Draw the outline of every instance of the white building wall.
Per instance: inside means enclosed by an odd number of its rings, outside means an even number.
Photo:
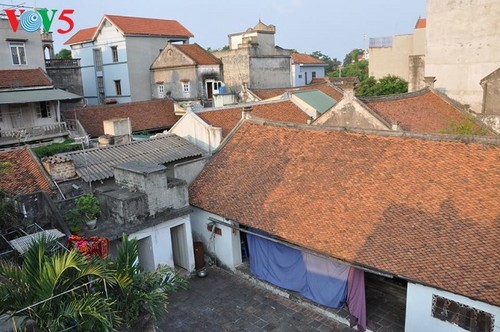
[[[495,321],[495,325],[494,332],[500,332],[500,308],[486,303],[473,300],[466,297],[414,283],[408,283],[407,294],[406,319],[405,328],[405,332],[418,332],[422,331],[431,332],[463,332],[465,330],[454,324],[432,317],[432,298],[433,294],[440,296],[483,311],[494,315]]]
[[[220,128],[213,127],[207,124],[192,112],[187,112],[167,133],[173,133],[188,140],[202,149],[208,152],[214,151],[220,144],[222,140],[222,129]]]
[[[292,64],[291,69],[292,87],[304,86],[310,84],[313,78],[313,72],[315,72],[317,78],[325,77],[325,70],[324,66],[314,66],[308,65]],[[306,80],[307,77],[307,82]]]
[[[207,218],[211,217],[231,224],[231,221],[227,220],[220,216],[195,208],[191,214],[191,222],[194,240],[203,242],[204,246],[205,252],[216,257],[217,264],[222,265],[232,270],[242,263],[241,250],[241,242],[239,232],[229,227],[215,223],[215,227],[222,229],[221,230],[221,236],[211,232],[206,228],[208,224],[213,223]]]
[[[191,224],[189,216],[184,216],[169,220],[160,224],[140,231],[129,235],[129,238],[140,240],[151,236],[152,246],[152,252],[153,262],[155,267],[162,265],[167,265],[174,268],[174,262],[172,245],[171,230],[173,228],[180,225],[184,225],[186,237],[185,241],[187,245],[185,253],[189,262],[188,271],[193,272],[195,268],[193,242]]]

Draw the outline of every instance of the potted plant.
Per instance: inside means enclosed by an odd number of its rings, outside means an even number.
[[[92,194],[86,194],[88,195],[81,196],[74,201],[79,211],[84,218],[87,225],[90,229],[94,229],[96,225],[97,217],[100,212],[100,204],[98,198]]]
[[[79,234],[82,232],[82,228],[84,223],[84,216],[82,215],[78,209],[69,209],[64,215],[64,220],[68,226],[72,234]]]

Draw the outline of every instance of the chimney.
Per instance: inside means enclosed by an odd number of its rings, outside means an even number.
[[[400,131],[401,129],[399,125],[399,122],[397,121],[393,121],[391,124],[391,129],[395,131]]]
[[[244,106],[243,108],[242,115],[242,119],[249,119],[251,115],[252,110],[252,106]]]
[[[425,79],[424,80],[425,86],[433,89],[434,87],[434,82],[436,82],[435,76],[427,76],[423,78]]]
[[[307,124],[309,125],[312,124],[312,123],[314,119],[312,116],[309,116],[307,120]]]
[[[352,81],[345,80],[343,83],[342,88],[344,97],[343,95],[343,98],[348,102],[352,102],[352,101],[354,98],[354,92],[355,82],[350,82]]]

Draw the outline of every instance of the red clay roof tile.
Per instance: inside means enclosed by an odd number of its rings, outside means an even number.
[[[419,18],[417,21],[416,26],[415,24],[415,29],[427,28],[426,27],[426,18]]]
[[[192,59],[196,64],[201,65],[217,65],[221,64],[221,61],[209,52],[202,48],[202,47],[195,43],[196,44],[186,44],[180,45],[172,44],[179,50]]]
[[[297,53],[292,53],[291,57],[292,61],[292,64],[313,64],[326,65],[324,62],[312,56],[307,54]]]
[[[265,119],[272,120],[295,123],[300,123],[305,124],[309,117],[304,111],[294,103],[290,101],[279,101],[277,102],[261,103],[252,105],[251,115]],[[222,136],[226,137],[229,133],[238,123],[242,117],[242,112],[243,106],[199,112],[195,114],[212,126],[222,128]]]
[[[115,15],[104,15],[101,21],[106,18],[125,35],[145,35],[160,36],[183,37],[193,37],[192,33],[176,20],[170,20],[150,18],[134,17]],[[99,26],[80,30],[64,43],[69,45],[93,40]]]
[[[499,245],[500,187],[500,146],[497,139],[495,144],[464,143],[335,131],[313,127],[301,128],[275,124],[260,124],[248,120],[243,123],[220,151],[215,155],[190,188],[190,203],[194,206],[251,227],[263,230],[277,237],[306,248],[348,262],[398,276],[496,305],[500,305],[500,249]]]
[[[66,45],[88,42],[92,41],[94,37],[94,35],[97,29],[97,27],[90,27],[92,28],[87,28],[79,30],[64,43]]]
[[[8,69],[0,70],[0,89],[20,88],[27,87],[52,86],[52,81],[45,73],[40,67],[36,69]]]
[[[75,110],[64,111],[63,116],[68,119],[74,119],[75,115],[90,136],[95,137],[104,135],[103,121],[115,118],[125,118],[129,117],[131,121],[132,131],[169,129],[180,117],[174,114],[174,103],[168,99],[161,100],[157,100],[108,105],[91,106]]]
[[[8,168],[8,172],[0,176],[0,189],[6,192],[14,195],[21,194],[30,194],[42,191],[52,192],[51,185],[35,155],[27,147],[13,150],[0,151],[0,160],[3,162],[8,162],[11,164]]]
[[[452,129],[453,125],[457,125],[461,123],[470,124],[480,130],[480,125],[447,102],[442,98],[429,89],[425,89],[418,92],[400,95],[365,98],[360,98],[367,105],[390,123],[398,122],[402,130],[411,132],[428,133],[446,133]]]
[[[292,88],[286,88],[264,89],[252,89],[251,91],[258,97],[262,100],[273,98],[280,96],[287,92],[291,92],[313,90],[319,90],[331,97],[338,102],[343,98],[343,93],[339,88],[335,87],[326,80],[321,80],[316,83],[305,86]]]

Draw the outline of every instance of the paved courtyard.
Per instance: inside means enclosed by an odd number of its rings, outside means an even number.
[[[320,313],[311,308],[296,301],[288,299],[264,289],[254,283],[232,273],[217,267],[210,267],[208,271],[208,276],[204,278],[193,277],[190,281],[190,289],[177,291],[169,295],[169,311],[164,320],[160,325],[158,331],[173,331],[177,332],[188,331],[317,331],[356,331]]]

